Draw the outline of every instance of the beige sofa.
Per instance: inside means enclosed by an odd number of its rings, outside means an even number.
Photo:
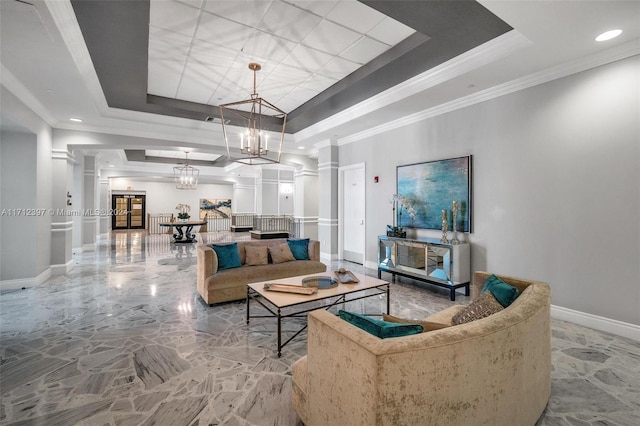
[[[197,250],[197,290],[207,304],[246,299],[246,285],[249,283],[301,275],[326,272],[326,265],[320,262],[320,248],[319,241],[310,240],[308,248],[309,260],[298,260],[275,264],[251,266],[246,265],[245,246],[250,245],[271,246],[286,243],[286,239],[272,239],[268,240],[238,241],[239,254],[242,266],[237,268],[218,270],[218,259],[214,250],[209,245],[198,245]]]
[[[500,276],[505,281],[519,288],[522,293],[515,302],[499,313],[468,323],[410,336],[380,339],[323,310],[311,311],[308,320],[308,353],[293,365],[293,404],[296,412],[307,426],[330,425],[364,425],[523,426],[534,425],[542,413],[549,399],[551,382],[550,289],[545,283]],[[455,306],[432,316],[427,319],[450,324],[452,316],[462,308]],[[485,272],[475,272],[471,295],[476,298],[489,274]]]

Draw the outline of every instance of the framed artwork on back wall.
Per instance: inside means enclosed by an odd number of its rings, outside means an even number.
[[[396,212],[398,227],[430,229],[442,229],[444,211],[452,230],[453,219],[454,201],[457,207],[456,226],[458,231],[471,232],[472,228],[471,214],[472,174],[472,155],[462,157],[405,165],[397,166],[397,195],[404,201]]]
[[[231,199],[200,199],[199,214],[200,219],[211,218],[230,218],[232,213],[231,210]]]

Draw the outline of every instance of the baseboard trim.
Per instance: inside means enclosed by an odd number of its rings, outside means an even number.
[[[320,258],[329,261],[334,261],[338,260],[338,258],[337,254],[334,254],[322,252],[320,254]]]
[[[95,243],[90,243],[88,244],[83,244],[82,247],[83,252],[88,251],[95,251],[97,246],[97,244]]]
[[[52,275],[63,275],[70,272],[73,268],[73,259],[71,259],[65,264],[51,265],[51,269]]]
[[[376,270],[377,272],[378,266],[377,262],[367,261],[365,261],[365,268],[375,270]]]
[[[28,278],[9,280],[4,280],[0,281],[0,290],[13,290],[32,287],[39,285],[43,283],[52,276],[52,268],[47,268],[44,272],[33,278]]]
[[[640,341],[640,326],[604,317],[594,315],[558,306],[551,305],[551,317],[555,319],[566,321],[574,323],[601,331],[607,332],[634,340]]]
[[[597,330],[606,332],[631,339],[636,341],[640,341],[640,325],[632,324],[608,318],[566,308],[554,305],[551,305],[551,318],[570,322]],[[367,261],[365,265],[367,269],[377,270],[377,262]]]

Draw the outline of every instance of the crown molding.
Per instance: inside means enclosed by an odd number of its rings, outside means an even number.
[[[435,86],[505,57],[533,44],[531,41],[515,30],[512,30],[460,55],[419,75],[382,92],[360,103],[296,133],[296,140],[301,141],[356,119]]]
[[[73,163],[78,163],[73,153],[72,153],[66,149],[57,149],[53,148],[52,150],[51,148],[52,159],[66,160],[67,161]]]
[[[448,102],[366,130],[341,139],[339,143],[340,146],[366,139],[381,133],[393,130],[427,119],[512,93],[600,66],[640,54],[640,42],[632,41],[613,48],[573,61],[568,62],[485,90]]]
[[[104,95],[81,31],[72,5],[69,0],[60,0],[44,2],[62,38],[68,49],[70,54],[78,69],[86,86],[92,97],[95,105],[102,114],[106,114],[110,110]]]
[[[0,64],[0,84],[4,87],[37,115],[48,125],[53,128],[56,120],[40,102],[4,65]]]

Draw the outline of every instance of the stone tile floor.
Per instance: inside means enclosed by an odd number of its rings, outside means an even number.
[[[306,352],[305,332],[291,342],[278,359],[275,349],[275,322],[255,320],[246,325],[244,302],[230,303],[209,307],[202,302],[195,288],[195,245],[171,245],[169,236],[129,232],[113,232],[109,238],[100,242],[96,251],[74,255],[74,268],[68,275],[53,277],[38,287],[0,293],[0,425],[169,425],[173,426],[236,425],[300,425],[300,421],[292,410],[290,365]],[[640,343],[566,322],[553,320],[553,377],[551,401],[537,426],[640,425]],[[405,317],[420,318],[451,305],[447,291],[400,278],[392,287],[391,313]],[[202,243],[249,238],[246,234],[208,233],[198,235]],[[346,308],[354,310],[382,310],[386,300],[366,299]],[[285,324],[286,333],[293,333],[301,323],[294,321]],[[350,270],[375,274],[355,264],[343,264]],[[462,296],[454,303],[468,303],[469,298]],[[335,261],[332,270],[344,265]]]

